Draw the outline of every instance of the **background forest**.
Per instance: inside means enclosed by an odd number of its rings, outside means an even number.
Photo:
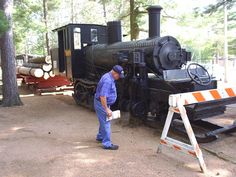
[[[123,40],[146,38],[148,29],[148,19],[146,9],[148,5],[158,4],[163,7],[161,29],[161,35],[171,35],[176,37],[181,43],[185,47],[193,52],[193,59],[202,62],[206,60],[210,60],[216,57],[222,57],[224,50],[224,9],[220,3],[223,0],[190,0],[186,1],[180,0],[114,0],[61,0],[14,0],[14,11],[13,15],[14,29],[14,38],[17,54],[30,54],[45,55],[49,52],[49,48],[56,47],[56,40],[52,30],[63,25],[70,23],[88,23],[105,24],[110,20],[122,20],[123,32],[126,36]],[[234,0],[229,0],[228,13],[229,58],[233,58],[236,54],[236,38],[234,38],[236,33],[236,9]],[[130,6],[133,10],[133,29],[132,34],[130,31]]]

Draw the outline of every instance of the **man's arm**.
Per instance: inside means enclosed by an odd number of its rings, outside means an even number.
[[[108,106],[107,105],[107,100],[105,96],[100,96],[100,100],[102,105],[104,108],[106,112],[108,117],[112,116],[112,112]]]

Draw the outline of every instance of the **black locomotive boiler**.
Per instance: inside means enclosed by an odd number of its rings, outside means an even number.
[[[192,63],[186,67],[187,62],[191,60],[191,53],[182,48],[177,39],[171,36],[160,36],[160,13],[162,9],[160,6],[152,6],[147,9],[149,17],[149,37],[146,39],[126,42],[122,42],[121,21],[115,21],[108,22],[107,26],[91,24],[69,24],[54,30],[58,35],[58,48],[51,51],[53,60],[54,72],[65,76],[73,81],[74,85],[74,100],[79,104],[93,109],[93,99],[97,84],[101,76],[106,72],[110,71],[113,65],[118,64],[123,66],[125,73],[125,78],[117,83],[118,98],[115,107],[123,111],[129,111],[134,116],[144,119],[151,118],[164,121],[168,110],[168,98],[170,94],[212,89],[217,88],[217,81],[211,78],[206,69],[200,65]],[[217,102],[209,104],[205,103],[191,105],[187,107],[187,111],[192,122],[214,115],[220,114],[225,111],[225,107],[220,105],[220,103]]]

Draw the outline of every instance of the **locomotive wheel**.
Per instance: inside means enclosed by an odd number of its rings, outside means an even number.
[[[134,104],[133,104],[131,108],[131,112],[132,116],[133,116],[145,119],[147,117],[146,104],[145,106],[144,102],[138,102]]]
[[[123,99],[123,101],[122,99],[119,103],[119,106],[121,110],[122,111],[126,112],[129,111],[130,105],[130,101],[128,100]]]
[[[73,98],[74,98],[76,103],[80,105],[81,104],[86,101],[88,93],[87,89],[82,86],[79,82],[77,82],[74,87],[74,91]]]

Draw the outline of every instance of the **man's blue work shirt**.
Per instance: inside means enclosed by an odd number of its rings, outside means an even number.
[[[106,97],[107,101],[107,105],[111,105],[115,103],[117,97],[117,93],[115,83],[115,81],[111,73],[112,72],[107,72],[109,73],[104,74],[101,78],[97,86],[95,97],[100,100],[100,96],[102,96]]]

